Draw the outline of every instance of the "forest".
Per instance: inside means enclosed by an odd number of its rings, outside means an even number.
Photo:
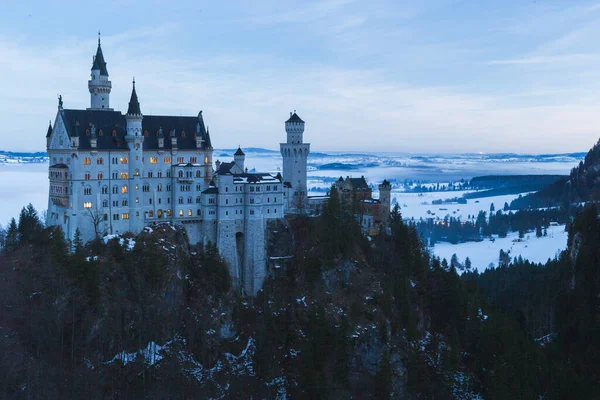
[[[416,226],[403,220],[398,206],[392,212],[389,230],[369,239],[363,235],[353,215],[341,205],[334,190],[320,218],[292,217],[277,229],[288,229],[290,242],[269,244],[293,256],[271,270],[270,278],[255,298],[245,297],[232,288],[227,269],[213,245],[200,250],[188,246],[185,231],[163,224],[146,228],[141,234],[85,244],[78,239],[68,242],[59,228],[45,228],[33,207],[24,208],[17,222],[13,220],[3,236],[0,264],[0,392],[4,399],[105,398],[174,398],[427,399],[453,398],[528,399],[594,398],[600,388],[600,274],[600,219],[593,205],[580,212],[569,225],[569,246],[559,257],[543,266],[517,260],[481,274],[473,271],[460,275],[452,264],[429,255]]]

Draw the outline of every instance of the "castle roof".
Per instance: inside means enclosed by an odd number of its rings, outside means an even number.
[[[304,123],[304,121],[297,115],[295,111],[292,113],[290,113],[290,118],[286,121],[285,121],[286,123],[291,122],[295,122]]]
[[[46,136],[46,138],[49,138],[51,136],[52,132],[52,126],[50,121],[48,128]]]
[[[242,152],[241,147],[238,147],[238,148],[234,154],[234,156],[243,156],[245,155],[243,151]]]
[[[79,137],[79,149],[91,149],[89,137],[86,132],[94,124],[97,134],[97,150],[127,150],[128,146],[125,140],[126,130],[126,122],[125,115],[118,111],[96,110],[78,110],[66,109],[60,111],[67,131],[70,137]],[[205,149],[210,148],[210,137],[208,132],[202,129],[204,123],[200,124],[201,132],[196,132],[200,120],[196,117],[145,115],[142,121],[142,130],[144,134],[143,150],[158,150],[159,128],[175,134],[177,148],[181,150],[193,150],[198,149],[195,135],[199,135],[203,141],[200,148]],[[166,139],[163,149],[172,149],[172,140]]]
[[[369,187],[363,175],[359,178],[352,178],[348,177],[346,180],[352,187],[354,189],[361,190],[365,190],[369,189]]]
[[[135,78],[133,81],[133,86],[128,108],[127,114],[130,115],[141,115],[140,105],[138,99],[135,87]]]
[[[109,76],[106,66],[106,63],[104,59],[101,47],[100,40],[99,38],[98,42],[98,46],[97,51],[95,57],[94,55],[93,64],[91,70],[100,70],[100,75],[103,76]]]
[[[387,186],[391,185],[390,184],[389,180],[388,182],[387,179],[383,179],[385,180],[382,182],[382,185]]]
[[[275,183],[279,181],[279,180],[268,173],[244,173],[240,174],[234,174],[234,182],[239,183],[262,183],[271,182]]]
[[[224,162],[219,165],[219,167],[216,172],[217,174],[222,175],[229,173],[230,173],[230,170],[236,165],[235,162],[231,161],[233,162]]]

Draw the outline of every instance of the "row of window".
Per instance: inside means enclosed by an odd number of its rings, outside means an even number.
[[[120,164],[128,164],[128,157],[112,157],[111,161],[113,165]],[[83,162],[84,165],[91,165],[92,161],[91,157],[84,157]],[[157,164],[159,161],[159,157],[154,156],[150,158],[150,164]],[[164,157],[163,160],[164,164],[171,165],[172,157]],[[104,163],[103,157],[96,157],[96,164],[103,165]],[[177,157],[177,163],[181,164],[185,163],[185,157]],[[188,162],[193,164],[197,163],[197,157],[190,157]],[[205,156],[204,163],[210,162],[208,156]],[[57,160],[57,159],[54,156],[53,161],[55,165]],[[70,164],[70,158],[67,158],[67,163]],[[60,158],[60,163],[63,163],[63,158]],[[142,163],[144,163],[144,157],[142,157]]]

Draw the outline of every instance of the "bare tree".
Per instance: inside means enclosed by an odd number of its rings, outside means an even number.
[[[97,208],[93,209],[89,208],[87,210],[87,214],[91,221],[94,227],[95,238],[98,239],[100,235],[100,225],[103,220],[103,211]]]

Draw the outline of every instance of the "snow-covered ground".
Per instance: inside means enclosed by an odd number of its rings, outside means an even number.
[[[561,226],[552,226],[547,229],[547,236],[538,238],[536,237],[534,232],[527,233],[524,238],[519,242],[517,232],[512,232],[508,234],[506,238],[495,238],[494,243],[488,239],[481,242],[468,242],[455,245],[443,242],[438,243],[431,249],[432,253],[442,259],[446,258],[449,262],[453,254],[456,254],[460,262],[464,264],[464,260],[469,257],[472,263],[472,267],[482,272],[491,265],[498,267],[499,255],[500,250],[509,251],[509,256],[513,259],[520,256],[533,262],[540,263],[544,263],[550,258],[554,258],[558,253],[566,248],[567,240],[567,233],[564,225]]]
[[[493,202],[496,210],[501,210],[505,202],[509,204],[520,195],[506,195],[496,196],[474,199],[468,199],[466,204],[451,203],[449,204],[432,205],[432,201],[442,199],[442,200],[456,197],[460,198],[464,194],[470,191],[456,191],[424,193],[412,193],[393,191],[392,198],[399,204],[402,215],[404,219],[410,219],[414,218],[415,220],[431,218],[442,219],[447,215],[453,217],[466,221],[469,217],[476,218],[480,210],[487,212],[489,217],[490,206]]]

